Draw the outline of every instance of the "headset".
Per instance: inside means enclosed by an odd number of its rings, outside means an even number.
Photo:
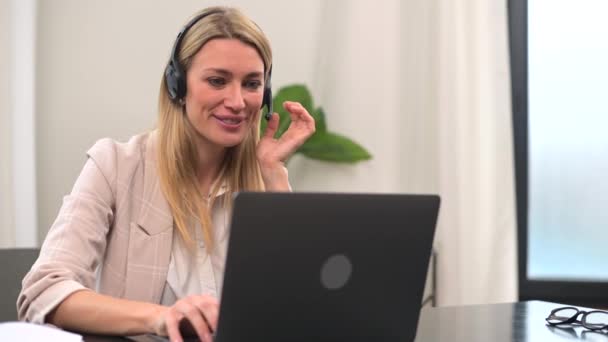
[[[186,74],[179,62],[178,55],[182,40],[187,31],[196,23],[206,17],[213,14],[222,13],[219,9],[198,15],[185,25],[178,34],[173,46],[170,59],[165,70],[165,81],[169,96],[174,103],[179,103],[181,104],[186,94],[187,89]],[[265,106],[267,107],[268,111],[265,116],[266,120],[271,120],[273,109],[271,83],[272,65],[270,65],[268,73],[268,78],[264,85],[263,100],[261,108]]]

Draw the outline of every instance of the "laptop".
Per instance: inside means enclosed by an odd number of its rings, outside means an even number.
[[[218,323],[215,342],[260,341],[396,341],[413,341],[415,337],[440,201],[436,195],[316,193],[258,193],[240,193],[235,196]]]

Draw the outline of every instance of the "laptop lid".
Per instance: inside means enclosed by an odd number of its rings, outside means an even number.
[[[414,341],[439,207],[439,197],[432,195],[305,193],[259,193],[240,193],[235,196],[218,325],[215,342],[258,341],[352,341]]]

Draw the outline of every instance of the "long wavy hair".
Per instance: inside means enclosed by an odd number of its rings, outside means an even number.
[[[185,106],[175,103],[170,99],[163,75],[160,87],[158,110],[158,166],[161,188],[171,209],[176,227],[182,239],[191,247],[193,241],[189,227],[198,221],[202,230],[204,240],[209,249],[214,248],[211,211],[221,186],[226,186],[226,193],[221,204],[230,210],[232,193],[239,191],[264,191],[264,185],[256,156],[256,146],[259,140],[260,121],[256,120],[242,143],[228,149],[220,169],[219,176],[210,190],[210,195],[208,199],[200,192],[197,179],[198,156],[195,141],[198,133],[189,121],[185,111]],[[228,7],[211,7],[198,12],[195,16],[213,11],[217,13],[207,15],[188,30],[183,39],[178,54],[179,61],[186,75],[191,66],[192,59],[208,41],[218,38],[237,39],[255,48],[263,60],[265,68],[265,82],[267,82],[272,61],[272,53],[268,39],[257,25],[237,9]]]

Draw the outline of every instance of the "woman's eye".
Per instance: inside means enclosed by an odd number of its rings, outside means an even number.
[[[255,90],[259,88],[261,85],[261,81],[257,80],[249,80],[245,82],[244,86],[249,89]]]
[[[225,85],[226,83],[226,81],[222,78],[212,77],[214,78],[208,78],[207,80],[210,85],[214,87],[220,87]]]

